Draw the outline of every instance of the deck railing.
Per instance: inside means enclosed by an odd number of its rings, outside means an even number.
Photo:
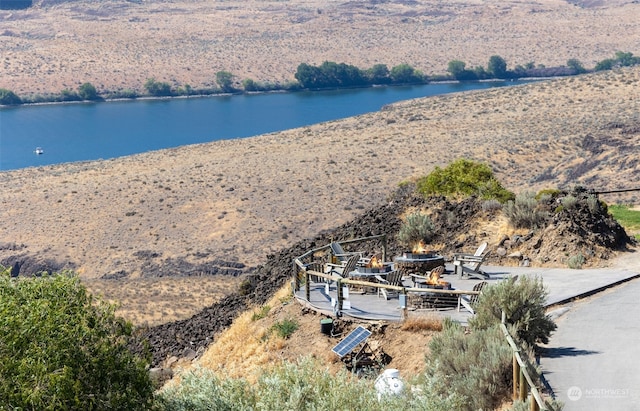
[[[300,259],[296,258],[293,263],[296,268],[296,273],[293,286],[294,292],[300,289],[302,284],[304,284],[306,301],[310,302],[311,286],[311,277],[324,279],[328,283],[336,282],[336,292],[337,296],[336,301],[335,313],[338,317],[342,314],[344,300],[343,289],[343,285],[352,285],[371,288],[393,290],[399,293],[400,306],[403,310],[403,318],[407,318],[407,296],[412,293],[421,294],[427,292],[430,294],[440,294],[450,296],[456,296],[460,307],[459,300],[462,296],[471,295],[478,295],[479,291],[467,290],[437,289],[413,287],[397,286],[360,280],[349,279],[326,273],[307,269]]]

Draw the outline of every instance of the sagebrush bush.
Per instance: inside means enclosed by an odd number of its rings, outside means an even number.
[[[442,382],[424,375],[405,382],[405,389],[402,396],[383,396],[379,401],[373,379],[362,379],[344,370],[332,375],[319,360],[304,356],[299,362],[285,362],[273,369],[264,371],[255,384],[250,384],[244,380],[219,377],[211,370],[199,368],[185,372],[173,383],[166,386],[156,394],[156,404],[158,411],[203,411],[218,410],[241,411],[304,410],[375,410],[404,411],[409,409],[423,411],[460,410],[463,406],[463,399],[454,393],[443,389],[436,389]],[[439,390],[445,394],[439,395]]]
[[[579,253],[578,254],[570,256],[567,260],[567,264],[569,268],[574,269],[580,269],[582,268],[584,263],[585,263],[585,258],[583,254]]]
[[[556,325],[545,312],[545,304],[548,293],[539,277],[520,276],[516,281],[506,280],[494,285],[485,287],[477,302],[476,309],[476,315],[469,320],[470,326],[475,329],[487,329],[501,322],[502,313],[504,310],[506,317],[506,323],[515,327],[519,339],[532,347],[538,342],[547,343],[552,332],[556,329]]]
[[[503,206],[498,200],[492,199],[491,200],[487,200],[482,203],[482,210],[486,212],[492,212],[500,210],[504,207]]]
[[[535,194],[531,192],[525,192],[517,195],[514,201],[508,201],[503,210],[511,225],[516,228],[540,228],[544,226],[549,218],[549,214],[546,210],[539,206],[538,200],[535,198]]]
[[[171,411],[190,411],[219,410],[238,411],[252,409],[256,402],[255,394],[251,386],[244,379],[218,378],[212,370],[198,367],[180,375],[179,382],[173,382],[167,385],[157,392],[155,398],[155,405],[158,410]]]
[[[576,207],[578,200],[575,196],[571,195],[566,195],[566,196],[562,198],[561,202],[565,209],[570,210]]]
[[[432,221],[428,215],[419,212],[415,212],[408,215],[401,225],[400,229],[397,236],[400,243],[406,246],[410,246],[419,242],[428,243],[432,237],[435,229],[435,227]]]
[[[509,397],[511,382],[512,351],[500,329],[497,324],[486,329],[478,329],[468,333],[459,325],[451,321],[445,321],[444,330],[439,334],[434,336],[430,343],[430,355],[427,359],[427,368],[426,373],[440,383],[434,387],[442,395],[453,393],[464,400],[455,410],[467,410],[494,409]]]
[[[417,191],[425,196],[437,195],[452,196],[462,196],[476,195],[484,199],[495,199],[503,203],[514,198],[514,194],[503,187],[495,178],[491,169],[485,164],[479,163],[465,159],[459,159],[443,169],[437,167],[428,175],[419,179],[417,183]]]

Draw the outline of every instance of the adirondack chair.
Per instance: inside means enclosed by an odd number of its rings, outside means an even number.
[[[470,278],[474,278],[483,280],[489,278],[489,275],[481,270],[481,266],[488,256],[490,251],[486,250],[487,246],[488,246],[486,242],[482,242],[474,254],[468,254],[460,253],[454,254],[454,258],[453,262],[456,274],[461,278],[467,276]]]
[[[330,243],[331,254],[337,259],[338,263],[343,265],[350,257],[354,255],[359,255],[359,260],[357,264],[364,265],[370,262],[370,258],[364,256],[364,253],[359,251],[351,252],[346,252],[338,242]]]
[[[378,282],[385,285],[402,286],[402,279],[403,273],[398,270],[390,272],[384,279],[382,276],[376,275],[375,277]],[[396,296],[400,293],[396,290],[394,290],[383,288],[378,288],[378,297],[383,296],[387,300],[391,297]]]
[[[475,294],[467,296],[460,294],[458,298],[458,311],[460,311],[461,306],[468,310],[471,314],[475,314],[475,306],[484,287],[487,285],[487,281],[483,281],[478,283],[473,287],[473,291],[479,292],[480,294]]]
[[[340,278],[349,278],[349,274],[356,269],[360,257],[356,254],[351,256],[344,265],[338,265],[328,264],[329,269],[329,273]]]

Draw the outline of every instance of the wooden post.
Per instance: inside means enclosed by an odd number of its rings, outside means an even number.
[[[515,353],[513,355],[513,367],[512,374],[513,384],[512,395],[512,399],[515,400],[518,398],[518,383],[520,371],[520,369]]]
[[[520,367],[519,372],[519,398],[522,402],[526,401],[527,393],[527,382],[526,382],[523,370]]]
[[[383,262],[387,261],[387,248],[386,233],[382,238],[382,245],[383,253],[382,260]]]
[[[528,398],[530,398],[530,411],[539,411],[539,407],[537,402],[533,395],[532,395]]]
[[[338,278],[337,283],[337,316],[339,316],[341,312],[342,308],[343,301],[342,284],[340,280]]]
[[[300,285],[298,266],[297,266],[294,261],[293,265],[294,269],[294,292],[298,290]]]
[[[308,271],[305,271],[306,277],[305,281],[306,295],[306,300],[309,301],[310,301],[310,276]]]

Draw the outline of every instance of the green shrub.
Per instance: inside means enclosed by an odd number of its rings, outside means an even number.
[[[12,91],[2,88],[0,88],[0,105],[17,105],[22,104],[22,99]]]
[[[101,301],[94,301],[75,275],[66,273],[32,279],[10,278],[7,272],[0,276],[0,327],[2,334],[0,341],[0,404],[8,405],[10,409],[35,410],[82,410],[121,409],[140,410],[152,408],[153,386],[146,369],[147,362],[132,355],[126,346],[132,334],[132,324],[114,316],[115,307]]]
[[[541,207],[536,199],[534,194],[530,192],[523,192],[525,193],[518,194],[514,201],[508,201],[503,210],[511,225],[517,228],[540,228],[545,225],[549,216],[548,212]]]
[[[153,78],[150,78],[145,81],[144,87],[150,95],[155,96],[169,96],[173,95],[170,84],[166,82],[161,82],[157,81]]]
[[[594,214],[598,213],[603,205],[595,195],[589,195],[586,200],[589,211],[593,214]],[[606,210],[606,204],[603,209]]]
[[[484,199],[495,199],[503,203],[514,198],[514,194],[503,188],[501,184],[494,178],[493,173],[487,165],[460,158],[443,169],[437,167],[428,175],[419,179],[417,183],[417,188],[418,192],[425,196],[437,195],[454,196],[463,196],[476,195]]]
[[[558,198],[561,193],[562,192],[558,189],[543,189],[538,192],[535,197],[536,200],[541,201],[552,198]]]
[[[502,202],[501,204],[498,200],[492,199],[488,200],[487,200],[482,203],[482,210],[486,212],[494,212],[502,209],[503,207]]]
[[[264,305],[258,311],[253,313],[251,320],[253,321],[257,321],[258,320],[266,317],[270,311],[271,307],[268,305]]]
[[[476,307],[476,315],[470,319],[469,324],[475,329],[486,329],[492,327],[500,322],[503,310],[506,316],[506,323],[515,327],[518,338],[529,346],[533,346],[538,342],[547,343],[552,332],[556,329],[556,325],[545,312],[545,304],[548,293],[539,277],[520,276],[516,281],[506,280],[495,285],[486,287],[481,294]]]
[[[277,322],[270,328],[276,332],[279,337],[287,339],[300,327],[297,321],[293,319],[286,319]]]
[[[562,204],[565,209],[570,210],[576,207],[578,200],[575,196],[571,195],[566,195],[568,196],[563,197],[561,201]]]
[[[428,215],[418,212],[409,214],[401,225],[398,235],[398,241],[405,246],[411,246],[419,242],[428,243],[432,236],[435,228],[433,222]]]
[[[582,268],[584,263],[585,263],[585,257],[580,253],[576,254],[578,255],[573,255],[568,258],[567,263],[568,267],[572,269],[580,269]]]
[[[179,383],[169,384],[155,395],[156,409],[165,411],[236,410],[240,411],[253,409],[256,402],[255,394],[251,387],[245,380],[228,378],[220,379],[212,371],[205,368],[196,368],[180,375]]]
[[[477,329],[467,334],[462,327],[451,321],[445,321],[445,327],[441,333],[434,336],[430,343],[431,354],[427,360],[427,374],[441,383],[434,387],[442,395],[453,393],[462,398],[464,402],[454,409],[463,410],[494,409],[508,397],[510,391],[512,358],[512,351],[497,323],[487,329]]]

